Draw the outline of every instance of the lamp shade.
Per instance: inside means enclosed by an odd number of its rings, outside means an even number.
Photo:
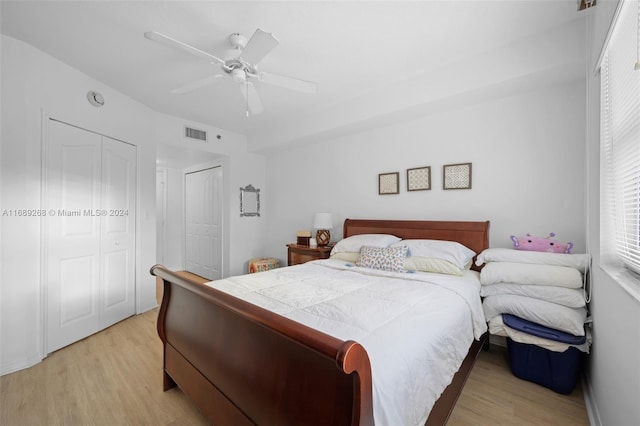
[[[316,213],[314,217],[314,221],[313,226],[316,229],[333,229],[332,213]]]

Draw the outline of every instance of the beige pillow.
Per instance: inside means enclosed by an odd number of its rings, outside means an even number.
[[[331,260],[332,259],[341,260],[353,263],[357,262],[360,256],[360,252],[339,252],[334,254],[333,253],[330,257]]]
[[[404,265],[404,269],[411,271],[430,272],[451,275],[462,276],[463,274],[462,269],[450,262],[442,259],[413,256],[405,259]]]

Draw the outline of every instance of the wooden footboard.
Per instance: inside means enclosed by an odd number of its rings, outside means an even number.
[[[197,284],[183,278],[157,264],[150,273],[163,279],[164,293],[158,320],[158,332],[164,344],[164,390],[178,385],[196,404],[212,424],[261,424],[294,425],[311,424],[373,425],[371,369],[368,356],[363,347],[352,341],[342,341],[209,287]]]

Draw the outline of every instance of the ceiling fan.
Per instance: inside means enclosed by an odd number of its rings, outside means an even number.
[[[155,31],[145,32],[144,36],[148,39],[170,47],[184,51],[220,67],[220,72],[187,84],[170,92],[174,94],[183,94],[214,83],[225,77],[229,77],[238,84],[246,103],[246,115],[253,114],[260,114],[263,110],[263,106],[253,82],[257,81],[305,93],[315,94],[317,90],[316,83],[286,76],[260,71],[257,64],[280,43],[271,33],[257,29],[248,41],[244,36],[234,33],[229,36],[230,49],[226,51],[222,57],[215,56],[187,44]]]

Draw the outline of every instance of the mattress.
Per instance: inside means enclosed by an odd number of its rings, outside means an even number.
[[[473,340],[479,338],[487,329],[479,294],[480,288],[479,273],[465,270],[462,277],[429,273],[396,273],[357,267],[342,260],[327,259],[259,273],[232,277],[207,284],[211,286],[342,340],[355,340],[366,349],[370,359],[372,372],[374,417],[376,425],[424,425],[433,405],[461,365]]]

